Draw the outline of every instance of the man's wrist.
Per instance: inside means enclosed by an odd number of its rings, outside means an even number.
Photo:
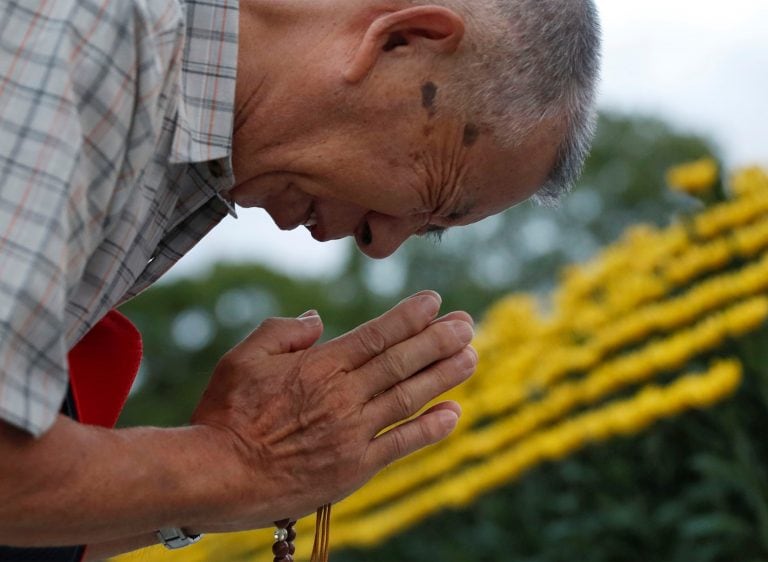
[[[253,507],[249,497],[254,497],[253,490],[254,485],[258,480],[252,477],[252,468],[246,466],[240,452],[227,431],[214,426],[194,422],[186,428],[200,454],[200,464],[196,470],[191,471],[190,478],[186,485],[196,490],[197,503],[192,510],[190,505],[184,511],[188,516],[179,521],[183,530],[190,535],[201,535],[207,532],[219,532],[221,523],[239,520],[243,514],[249,514]]]

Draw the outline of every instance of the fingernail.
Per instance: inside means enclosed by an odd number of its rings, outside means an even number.
[[[476,367],[478,360],[478,356],[476,351],[472,348],[468,347],[460,353],[460,354],[457,358],[457,365],[460,370],[465,373],[473,371]]]
[[[430,290],[425,290],[416,293],[404,299],[400,302],[404,302],[413,299],[421,299],[430,298],[435,300],[438,304],[438,305],[442,303],[442,298],[440,294],[434,291]]]
[[[447,410],[443,410],[438,412],[437,413],[439,421],[447,431],[451,431],[455,428],[457,424],[459,419],[455,412]]]
[[[319,324],[321,321],[319,314],[316,310],[309,310],[298,317],[299,320],[306,325],[313,326]]]
[[[455,321],[451,322],[452,328],[455,334],[461,343],[469,343],[473,339],[474,335],[474,331],[472,327],[467,323],[462,321]]]

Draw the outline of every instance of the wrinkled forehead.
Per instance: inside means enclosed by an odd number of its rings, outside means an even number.
[[[505,210],[531,197],[546,183],[556,162],[565,127],[560,121],[553,119],[539,123],[515,148],[501,147],[491,134],[478,133],[470,152],[465,180],[468,201],[471,201],[471,211],[466,222],[473,222]]]

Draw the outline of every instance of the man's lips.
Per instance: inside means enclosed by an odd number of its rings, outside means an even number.
[[[317,215],[313,208],[312,208],[309,215],[305,220],[302,225],[308,228],[312,228],[318,224]]]
[[[329,225],[323,221],[323,216],[314,216],[315,220],[313,224],[311,220],[305,225],[309,231],[311,235],[316,241],[323,242],[334,240],[342,239],[350,236],[357,237],[357,231],[361,229],[363,223],[353,230],[346,228],[329,228]]]
[[[320,213],[316,209],[313,201],[301,216],[293,218],[292,220],[282,220],[273,216],[278,227],[283,230],[293,230],[301,226],[305,226],[314,239],[320,242],[324,242],[344,238],[348,236],[352,236],[357,238],[362,235],[363,239],[370,238],[370,231],[367,225],[367,221],[361,221],[354,230],[338,229],[329,229]]]

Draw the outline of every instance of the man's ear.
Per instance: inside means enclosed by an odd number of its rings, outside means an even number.
[[[372,70],[380,56],[397,49],[412,48],[416,46],[423,47],[438,53],[450,54],[456,51],[464,36],[464,21],[456,12],[441,6],[428,5],[402,9],[395,12],[384,13],[370,23],[352,58],[345,68],[344,77],[350,83],[359,82]]]

